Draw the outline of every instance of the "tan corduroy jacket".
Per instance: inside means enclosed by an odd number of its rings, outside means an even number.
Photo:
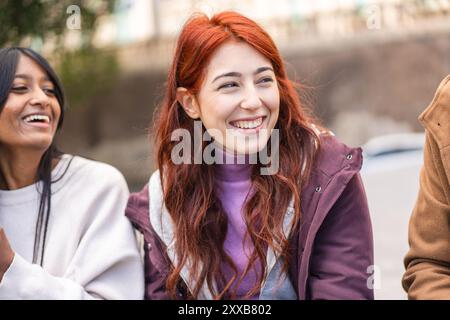
[[[410,249],[406,256],[404,261],[406,269],[402,283],[404,288],[408,293],[408,299],[450,299],[450,74],[441,83],[432,102],[420,116],[419,119],[425,128],[426,134],[426,140],[424,150],[424,164],[420,177],[420,189],[415,207],[412,214],[409,226],[409,241]]]

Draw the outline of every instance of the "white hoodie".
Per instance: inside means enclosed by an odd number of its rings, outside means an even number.
[[[21,189],[10,191],[0,190],[0,226],[4,229],[15,255],[12,264],[6,272],[0,284],[0,299],[142,299],[144,295],[144,284],[143,267],[133,230],[131,225],[124,215],[129,193],[127,185],[121,173],[110,165],[64,154],[52,173],[52,196],[43,267],[32,263],[35,231],[40,199],[41,182]]]

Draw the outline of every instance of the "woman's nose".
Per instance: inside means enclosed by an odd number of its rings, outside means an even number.
[[[49,105],[50,101],[50,98],[44,90],[40,88],[35,88],[32,93],[33,96],[32,97],[30,101],[31,104],[34,105],[39,105],[42,107]]]
[[[241,103],[241,107],[245,109],[256,109],[260,107],[261,107],[262,103],[256,88],[254,86],[250,86],[245,90],[245,94],[244,98]]]

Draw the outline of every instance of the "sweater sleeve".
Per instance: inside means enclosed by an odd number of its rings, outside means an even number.
[[[89,199],[95,199],[91,206],[91,210],[80,218],[80,225],[75,226],[66,221],[66,228],[52,231],[59,233],[60,240],[64,241],[64,233],[80,232],[80,239],[73,255],[67,263],[67,267],[60,276],[54,276],[54,271],[45,269],[45,256],[44,260],[44,268],[29,262],[16,253],[12,264],[6,272],[0,284],[0,299],[142,299],[144,295],[144,284],[143,267],[135,236],[131,225],[124,215],[125,208],[128,196],[128,188],[122,175],[117,171],[101,172],[104,181],[107,173],[107,183],[99,183],[96,187],[95,195],[90,195]],[[86,201],[81,194],[77,201]]]
[[[309,294],[309,299],[373,299],[374,295],[370,280],[369,268],[373,265],[373,240],[371,224],[367,201],[360,175],[356,174],[349,182],[323,223],[318,232],[314,246],[312,262],[310,267]]]
[[[5,274],[0,286],[0,299],[93,299],[94,297],[85,291],[79,283],[68,278],[63,278],[55,277],[51,275],[38,265],[29,263],[18,254],[16,253],[12,263]]]

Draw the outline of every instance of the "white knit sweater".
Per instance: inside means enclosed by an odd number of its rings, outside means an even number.
[[[48,228],[43,267],[31,263],[33,254],[34,238],[40,198],[38,188],[42,188],[42,184],[38,183],[21,189],[10,191],[0,190],[0,226],[4,229],[15,255],[13,262],[5,274],[0,284],[0,299],[142,299],[144,294],[144,280],[142,263],[133,230],[124,213],[129,193],[126,183],[121,173],[109,165],[69,155],[64,155],[52,172],[53,181],[58,180],[52,184],[51,210]]]

